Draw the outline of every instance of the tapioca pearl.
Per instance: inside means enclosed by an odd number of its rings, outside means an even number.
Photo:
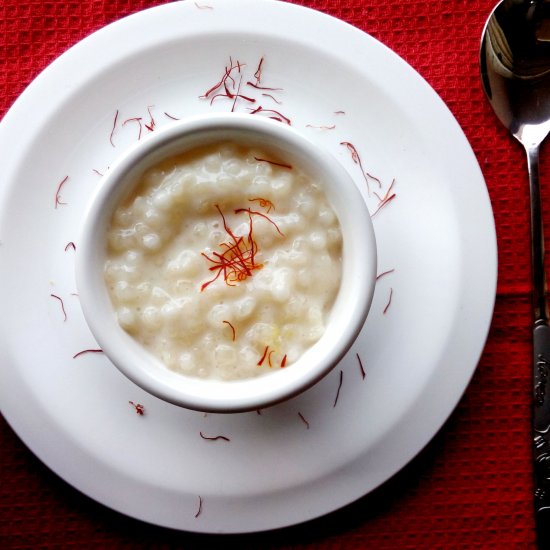
[[[306,257],[309,255],[309,247],[307,238],[301,235],[291,240],[291,250],[298,252]]]
[[[190,190],[190,199],[196,199],[203,200],[208,198],[211,194],[213,189],[212,180],[213,179],[211,174],[208,174],[204,177],[198,177],[195,183]]]
[[[150,188],[154,192],[160,189],[164,189],[168,188],[171,184],[177,177],[180,170],[175,166],[165,166],[161,170],[163,174],[159,181],[155,184],[150,186]]]
[[[241,299],[235,302],[232,309],[233,309],[234,317],[237,319],[242,320],[246,319],[252,315],[255,310],[257,306],[257,302],[255,298],[251,296],[246,296]]]
[[[223,163],[223,168],[226,173],[231,175],[236,176],[242,173],[244,168],[243,163],[236,159],[231,158]]]
[[[185,296],[199,291],[200,287],[194,279],[183,279],[179,278],[174,280],[174,281],[170,288],[176,296]]]
[[[220,157],[224,162],[228,159],[233,159],[239,155],[239,149],[237,145],[233,142],[229,141],[225,141],[220,143],[217,147]]]
[[[294,290],[294,276],[288,268],[280,268],[275,271],[271,287],[271,292],[275,300],[282,303],[288,301]]]
[[[141,272],[141,265],[138,264],[134,266],[128,265],[124,266],[125,277],[129,282],[136,283],[140,281],[142,275]]]
[[[254,166],[255,174],[259,176],[265,177],[271,179],[274,169],[274,165],[270,162],[256,160],[259,159],[265,159],[270,160],[268,153],[257,153],[253,156],[257,157],[253,160],[256,162],[256,166],[252,165],[250,166]]]
[[[289,250],[286,256],[286,263],[293,267],[303,267],[307,265],[309,254],[305,253],[301,250],[292,248],[293,249]]]
[[[309,178],[304,172],[300,171],[296,171],[294,174],[295,178],[295,184],[297,188],[302,189],[309,194],[314,193],[318,186],[314,183],[311,182]]]
[[[331,246],[331,249],[336,249],[337,247],[341,247],[342,241],[342,235],[341,231],[337,228],[329,228],[326,233],[327,239],[327,244]]]
[[[177,234],[179,230],[179,226],[185,223],[181,216],[168,217],[158,229],[152,228],[152,232],[154,232],[158,234],[162,242],[166,244],[173,239],[177,238]]]
[[[217,366],[212,375],[215,378],[224,381],[233,381],[243,376],[240,373],[240,367],[236,364],[231,365],[223,366]]]
[[[209,327],[205,327],[198,344],[200,348],[206,356],[212,355],[214,349],[219,340],[218,335],[218,331],[211,331]]]
[[[286,367],[296,362],[303,354],[305,350],[303,346],[295,343],[291,343],[286,345],[283,351],[286,356]]]
[[[183,330],[185,330],[182,326],[182,318],[180,314],[174,317],[173,321],[163,320],[162,331],[169,339],[174,341],[172,345],[175,345],[175,341],[178,340],[179,342]]]
[[[308,343],[312,344],[318,341],[323,335],[325,331],[325,327],[323,323],[319,323],[321,324],[316,324],[310,325],[303,327],[303,340]]]
[[[272,194],[274,201],[284,199],[288,197],[293,187],[293,178],[290,172],[283,172],[274,177],[271,182]]]
[[[290,212],[285,215],[278,217],[277,224],[280,230],[285,236],[289,237],[292,233],[296,233],[304,230],[306,226],[302,216],[295,212]]]
[[[151,306],[147,306],[142,310],[141,315],[141,322],[144,327],[149,330],[157,330],[162,326],[162,321],[159,307]]]
[[[289,251],[285,249],[281,249],[276,247],[271,247],[273,248],[265,253],[269,256],[269,264],[274,268],[287,266],[288,264]]]
[[[134,301],[137,297],[137,293],[135,287],[126,280],[118,280],[112,287],[113,294],[120,302],[124,303],[128,303]]]
[[[261,302],[258,306],[256,310],[256,319],[260,322],[271,324],[278,330],[277,327],[279,323],[278,320],[278,313],[280,306],[273,301],[271,293],[269,293]]]
[[[158,270],[162,270],[165,269],[166,259],[165,255],[159,252],[154,253],[154,252],[150,254],[150,261],[149,268],[153,267]]]
[[[201,299],[200,293],[198,293],[195,288],[193,294],[189,295],[189,294],[177,297],[176,301],[184,314],[190,316],[194,316],[202,314],[204,304]]]
[[[308,241],[312,249],[316,251],[320,251],[325,249],[327,245],[326,233],[321,231],[313,231],[309,236]]]
[[[223,203],[224,199],[228,193],[228,188],[222,183],[218,185],[217,178],[216,179],[208,192],[208,196],[207,199],[210,206],[210,210],[213,210],[213,204]],[[209,210],[205,212],[210,212]]]
[[[222,303],[224,304],[216,304],[212,306],[207,315],[207,318],[210,325],[213,328],[223,329],[224,327],[223,321],[231,321],[232,317],[232,308],[228,304]]]
[[[312,276],[312,270],[309,268],[301,268],[298,272],[296,277],[296,281],[298,286],[304,289],[309,289],[313,288],[314,280]]]
[[[327,228],[335,226],[337,224],[337,220],[336,216],[334,212],[328,205],[325,204],[319,208],[317,216],[319,223],[323,226]]]
[[[286,344],[290,342],[294,341],[298,339],[300,334],[300,326],[299,322],[285,322],[281,327],[280,332],[281,340]]]
[[[290,319],[294,319],[303,318],[304,315],[307,308],[307,301],[303,295],[292,294],[294,295],[290,296],[284,307],[284,312],[286,317]]]
[[[120,271],[120,265],[117,261],[113,260],[106,260],[104,267],[104,277],[107,284],[110,285],[115,281],[122,279]]]
[[[256,175],[253,179],[249,186],[249,192],[254,198],[258,197],[267,198],[270,196],[271,188],[270,182],[268,178],[264,175]]]
[[[299,213],[303,216],[309,219],[313,218],[317,211],[317,202],[309,196],[302,194],[296,200],[296,208]]]
[[[210,374],[210,370],[207,366],[201,366],[196,369],[196,375],[200,378],[204,379],[208,378]],[[204,365],[204,364],[205,363],[201,364]]]
[[[261,290],[269,292],[273,283],[274,270],[268,265],[256,272],[253,276],[253,283],[256,290]]]
[[[251,172],[249,168],[245,166],[243,170],[235,176],[237,183],[243,194],[246,192],[250,193],[252,192],[251,187],[255,175]]]
[[[208,226],[205,222],[201,221],[200,221],[193,224],[191,232],[194,239],[197,240],[201,240],[205,238],[208,234]]]
[[[189,208],[194,214],[199,215],[206,215],[210,214],[212,207],[212,198],[211,194],[196,194],[192,193],[189,199]]]
[[[134,198],[131,208],[134,220],[142,220],[145,213],[150,206],[150,205],[146,197],[139,195]]]
[[[151,207],[145,211],[143,218],[144,225],[150,228],[157,230],[163,226],[165,222],[165,218],[161,214],[157,208]]]
[[[178,366],[177,362],[178,358],[174,351],[171,349],[164,349],[160,354],[161,361],[169,368],[174,369]]]
[[[234,191],[237,187],[238,183],[238,179],[234,176],[230,174],[226,173],[220,173],[216,178],[216,185],[215,187],[222,196],[226,193],[228,194]]]
[[[140,272],[136,266],[131,266],[120,263],[116,261],[108,262],[105,268],[104,275],[107,281],[111,282],[119,280],[125,280],[131,282],[136,282],[140,276]]]
[[[318,299],[324,303],[332,293],[333,285],[333,277],[331,272],[324,272],[322,276],[317,277],[315,281],[315,293],[318,297]]]
[[[218,173],[221,169],[222,163],[222,159],[218,153],[214,153],[209,155],[204,159],[203,164],[204,169],[208,172],[213,173]]]
[[[217,208],[216,211],[216,216],[213,215],[214,214],[214,210],[212,211],[212,218],[208,223],[208,228],[210,232],[213,231],[221,231],[223,227],[223,221],[221,217],[217,211]]]
[[[316,306],[310,306],[308,309],[307,313],[307,317],[308,321],[315,325],[322,324],[323,322],[323,312],[321,308]]]
[[[189,351],[186,351],[179,354],[177,358],[177,366],[178,370],[185,374],[190,374],[194,372],[197,366],[194,353]]]
[[[188,193],[191,188],[196,185],[197,181],[196,175],[189,171],[185,171],[181,170],[174,179],[169,188],[169,192],[171,196],[175,199],[179,199],[185,197]]]
[[[126,208],[118,207],[113,216],[113,225],[121,227],[128,227],[132,224],[133,220],[133,212],[131,208]]]
[[[113,230],[109,232],[107,237],[108,245],[109,249],[115,252],[123,252],[127,250],[136,246],[136,240],[135,231],[132,229],[119,229],[117,230]]]
[[[154,305],[161,305],[173,299],[171,295],[164,288],[160,287],[162,286],[154,285],[151,291],[151,298],[150,302]]]
[[[174,301],[163,304],[160,310],[160,313],[163,323],[167,325],[173,325],[181,315],[181,309],[179,305]]]
[[[176,258],[172,260],[167,264],[166,268],[169,273],[188,277],[192,277],[199,273],[204,259],[198,255],[194,250],[186,249],[179,253]]]
[[[142,236],[141,240],[141,244],[144,250],[149,251],[156,251],[160,249],[162,245],[161,237],[156,233],[149,233]]]
[[[215,249],[221,244],[227,241],[229,237],[226,232],[224,233],[221,229],[217,228],[210,228],[209,231],[207,241],[210,246]]]
[[[165,170],[158,168],[150,168],[144,173],[142,180],[145,186],[149,188],[151,187],[155,187],[161,184],[164,179],[166,175]]]
[[[259,248],[272,246],[277,242],[282,242],[285,238],[278,229],[278,219],[276,216],[270,217],[270,221],[260,216],[253,216],[253,238],[258,244]]]
[[[169,187],[167,191],[170,197],[171,201],[171,205],[170,210],[172,210],[186,200],[188,192],[188,189],[182,181],[176,181]]]
[[[233,367],[237,365],[237,361],[238,355],[236,350],[234,346],[226,344],[217,344],[214,349],[214,361],[216,366],[224,368]]]
[[[243,345],[238,348],[238,359],[240,364],[245,365],[256,365],[260,358],[259,353],[257,349],[249,345]]]
[[[123,255],[122,261],[127,265],[134,266],[139,266],[143,260],[143,255],[139,250],[130,249],[125,251]]]
[[[118,322],[122,328],[128,331],[131,331],[136,328],[136,316],[134,312],[131,308],[127,307],[119,307],[116,312]]]
[[[204,326],[203,315],[203,310],[196,301],[192,299],[181,301],[180,308],[179,327],[186,335],[194,335],[200,333]]]
[[[230,289],[232,293],[239,289],[239,285],[229,287],[227,283],[224,280],[223,273],[215,280],[212,279],[217,275],[215,273],[209,272],[205,278],[199,282],[198,289],[202,295],[212,303],[216,303],[224,300],[227,296],[228,290]],[[202,286],[208,282],[212,281],[210,284],[201,290]]]
[[[210,333],[203,334],[202,338],[200,338],[200,334],[196,336],[200,339],[196,347],[200,350],[200,354],[201,366],[203,366],[209,370],[211,369],[214,362],[214,351],[217,344],[217,339]]]
[[[137,282],[135,287],[137,296],[136,299],[140,301],[143,305],[147,303],[151,294],[153,288],[151,282],[147,281],[140,281],[142,282]]]
[[[135,223],[133,227],[134,232],[138,239],[139,239],[148,233],[151,232],[151,228],[143,221],[138,221],[140,222]]]
[[[263,372],[262,369],[255,364],[239,364],[235,370],[233,379],[237,380],[238,379],[254,378],[259,376]]]
[[[305,192],[309,194],[310,196],[314,197],[316,201],[319,206],[324,203],[326,203],[326,198],[324,193],[323,188],[318,181],[311,180],[307,186]],[[303,174],[302,175],[306,180],[308,175]]]
[[[250,228],[249,222],[247,217],[247,221],[241,221],[241,218],[237,218],[239,219],[230,220],[229,225],[233,233],[237,237],[243,237],[247,239],[249,234]],[[247,214],[243,212],[242,217],[247,216]],[[254,235],[256,228],[254,225]]]
[[[313,255],[313,259],[311,264],[314,271],[317,276],[322,276],[323,273],[328,272],[332,269],[333,265],[333,261],[328,253],[324,252]]]
[[[273,324],[264,322],[257,322],[250,327],[246,333],[246,340],[250,342],[250,344],[263,347],[262,349],[267,345],[273,345],[276,341],[278,333],[277,329]]]
[[[158,190],[152,195],[151,199],[151,203],[154,208],[161,211],[166,211],[170,209],[173,203],[173,198],[171,194],[168,189],[163,188]]]

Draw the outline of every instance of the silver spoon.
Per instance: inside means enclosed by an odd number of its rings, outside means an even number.
[[[550,0],[503,0],[496,7],[488,19],[482,36],[480,58],[482,81],[485,92],[498,118],[526,149],[529,176],[531,211],[531,256],[533,289],[532,293],[534,322],[533,327],[534,361],[534,403],[533,426],[534,450],[535,504],[537,535],[540,548],[550,549],[550,333],[544,264],[544,244],[539,183],[539,147],[550,131]]]

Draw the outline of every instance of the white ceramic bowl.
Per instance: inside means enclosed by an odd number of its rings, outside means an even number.
[[[154,131],[130,148],[111,166],[90,202],[84,221],[77,251],[76,266],[77,285],[85,318],[99,345],[118,369],[141,388],[168,402],[194,410],[217,412],[237,412],[262,408],[290,398],[312,386],[335,367],[352,345],[367,317],[374,289],[376,273],[376,246],[371,220],[364,200],[350,175],[328,152],[285,124],[253,115],[228,113],[196,117],[175,123]],[[301,168],[321,183],[340,222],[343,240],[342,281],[323,336],[292,365],[258,377],[235,381],[226,381],[189,377],[169,369],[121,328],[116,317],[104,279],[104,266],[106,259],[106,231],[112,215],[120,200],[135,184],[144,171],[164,159],[191,148],[228,139],[259,146]]]

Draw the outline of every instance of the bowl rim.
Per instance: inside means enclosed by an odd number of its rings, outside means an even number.
[[[98,344],[117,369],[145,391],[171,403],[190,409],[208,412],[242,412],[264,408],[298,395],[316,383],[335,367],[352,345],[364,325],[373,298],[376,275],[377,252],[374,231],[366,203],[352,177],[330,153],[293,128],[276,121],[243,113],[210,113],[186,118],[157,129],[128,148],[118,157],[105,174],[90,199],[82,223],[75,265],[76,283],[85,319]],[[247,379],[226,381],[191,377],[171,370],[143,347],[118,324],[103,277],[104,254],[106,249],[103,239],[108,221],[121,198],[136,182],[135,175],[177,153],[185,143],[191,148],[220,139],[220,135],[252,136],[260,136],[269,143],[267,150],[278,145],[288,149],[293,160],[300,159],[307,164],[305,171],[323,172],[328,198],[339,217],[343,239],[343,269],[345,261],[350,266],[344,274],[324,335],[289,368]],[[339,185],[337,190],[331,179]],[[328,334],[329,330],[338,334]]]

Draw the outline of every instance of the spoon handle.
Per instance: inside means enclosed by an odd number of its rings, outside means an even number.
[[[533,416],[534,472],[534,497],[537,538],[539,542],[539,548],[550,548],[550,387],[548,383],[550,379],[550,327],[545,323],[535,324],[533,333],[534,351],[534,412]]]
[[[550,548],[550,384],[550,328],[548,324],[548,310],[546,296],[546,285],[544,265],[544,242],[539,182],[539,146],[526,147],[528,163],[531,205],[531,232],[534,324],[533,335],[534,367],[533,376],[534,384],[533,431],[534,457],[534,496],[537,537],[539,548]]]
[[[531,218],[531,253],[533,288],[533,303],[534,319],[536,324],[543,322],[548,324],[548,309],[546,295],[546,283],[544,261],[545,252],[544,249],[544,238],[542,218],[539,177],[539,144],[525,147],[527,155],[527,163],[529,175]]]

